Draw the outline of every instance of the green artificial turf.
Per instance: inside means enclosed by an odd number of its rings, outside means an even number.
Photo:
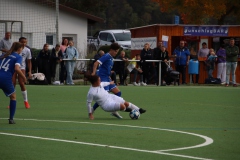
[[[90,86],[33,86],[27,85],[28,97],[31,108],[25,109],[19,86],[17,86],[17,108],[15,116],[16,125],[9,125],[7,119],[9,115],[9,111],[7,108],[10,100],[1,93],[0,96],[0,159],[15,159],[20,160],[27,159],[47,159],[56,159],[60,160],[71,159],[89,159],[106,160],[110,159],[119,160],[137,159],[141,160],[152,159],[180,160],[185,159],[212,159],[225,160],[227,159],[236,160],[240,159],[240,115],[240,88],[213,86],[170,86],[162,87],[148,86],[144,87],[126,86],[121,86],[122,96],[125,100],[133,103],[138,106],[147,110],[138,120],[131,120],[127,112],[120,112],[124,119],[117,119],[106,112],[99,108],[94,112],[95,120],[89,120],[86,105],[86,96]],[[209,137],[213,139],[213,143],[202,147],[171,151],[155,152],[154,151],[173,149],[194,146],[204,143],[206,140],[196,135]]]

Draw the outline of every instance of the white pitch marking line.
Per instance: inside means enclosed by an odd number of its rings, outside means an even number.
[[[0,132],[1,135],[12,136],[28,138],[44,140],[54,141],[61,142],[71,143],[80,144],[88,145],[92,146],[107,147],[116,149],[129,150],[141,152],[152,153],[166,155],[174,156],[178,157],[182,157],[186,158],[202,160],[212,160],[210,159],[203,158],[190,156],[176,154],[172,154],[168,153],[160,152],[145,150],[143,150],[131,148],[122,147],[114,146],[105,145],[92,143],[82,142],[74,141],[59,139],[52,138],[48,138],[33,136],[25,135],[15,134]]]
[[[196,136],[205,139],[205,142],[201,144],[193,146],[178,148],[170,149],[160,150],[156,150],[156,152],[163,152],[181,150],[197,148],[206,146],[211,144],[212,142],[213,144],[213,139],[210,138],[206,136],[198,134],[187,132],[174,130],[166,129],[157,128],[149,127],[136,126],[126,125],[113,124],[103,123],[84,122],[72,121],[68,121],[52,120],[46,120],[30,119],[17,119],[20,120],[26,120],[47,122],[51,122],[68,123],[82,123],[89,124],[100,125],[117,126],[125,127],[138,128],[146,129],[159,130],[174,132],[185,134]]]
[[[179,131],[175,130],[165,129],[149,127],[136,126],[126,125],[113,124],[103,123],[84,122],[71,121],[67,121],[51,120],[46,120],[30,119],[26,119],[24,120],[41,121],[47,121],[63,123],[83,123],[99,125],[117,126],[125,127],[138,128],[146,129],[159,130],[174,132],[185,134],[187,134],[203,138],[204,140],[205,138],[205,142],[201,144],[194,146],[186,147],[171,149],[161,150],[157,150],[157,152],[162,151],[160,152],[165,151],[165,152],[168,151],[172,151],[181,150],[197,148],[206,146],[211,144],[212,142],[213,144],[213,139],[210,138],[206,136],[198,134],[187,132]],[[18,119],[21,120],[23,119]]]

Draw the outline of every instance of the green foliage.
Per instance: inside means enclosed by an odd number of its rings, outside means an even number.
[[[79,1],[71,0],[59,0],[60,4],[65,5],[78,10],[100,17],[104,19],[106,23],[98,23],[94,25],[89,25],[88,35],[93,35],[96,31],[100,30],[109,29],[122,29],[131,28],[144,25],[148,25],[157,23],[168,24],[172,23],[172,17],[175,13],[174,12],[168,13],[163,13],[161,12],[158,4],[149,0],[105,0],[77,0]]]
[[[37,57],[39,53],[42,49],[39,49],[31,48],[32,57],[35,58]]]

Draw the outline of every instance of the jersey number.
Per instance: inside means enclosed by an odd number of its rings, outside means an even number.
[[[8,71],[9,68],[9,62],[10,62],[10,59],[7,60],[7,61],[5,62],[5,58],[2,61],[1,65],[0,65],[0,69],[2,69],[2,68],[5,69],[5,71]],[[5,63],[4,62],[5,62]]]

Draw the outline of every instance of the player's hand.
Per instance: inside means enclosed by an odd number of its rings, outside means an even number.
[[[94,117],[92,113],[89,113],[89,118],[90,120],[94,120]]]
[[[110,84],[114,84],[114,81],[111,81]]]
[[[94,73],[91,74],[92,76],[96,74]]]
[[[28,74],[28,78],[31,79],[32,77],[32,75],[30,71]]]

